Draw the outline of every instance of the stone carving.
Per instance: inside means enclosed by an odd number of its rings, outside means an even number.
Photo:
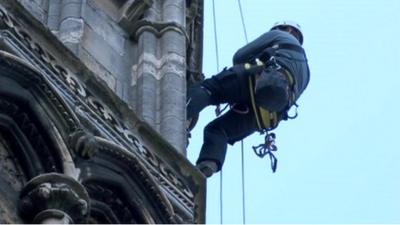
[[[157,180],[163,189],[183,204],[191,214],[194,210],[194,195],[190,188],[183,182],[167,164],[144,144],[125,126],[123,122],[116,117],[110,109],[91,93],[79,79],[70,71],[65,67],[59,64],[55,57],[31,37],[17,21],[4,8],[0,7],[0,21],[5,29],[0,34],[4,38],[11,40],[10,43],[23,52],[25,58],[37,67],[53,85],[57,87],[67,102],[69,102],[78,108],[92,121],[101,128],[103,134],[109,137],[119,145],[126,149],[138,157],[143,159],[144,164],[148,169],[155,180]],[[72,127],[74,121],[70,121]]]
[[[83,158],[88,159],[94,156],[95,154],[98,150],[98,144],[93,134],[86,132],[82,130],[80,130],[71,134],[70,138],[70,142],[72,145],[75,152]]]
[[[121,15],[118,23],[128,32],[132,32],[131,30],[134,23],[138,21],[143,15],[146,9],[152,5],[154,1],[150,0],[128,0],[130,1],[126,2],[121,10]]]
[[[84,187],[77,181],[65,175],[57,173],[50,173],[46,174],[42,174],[30,180],[22,190],[20,196],[20,209],[21,215],[29,221],[33,221],[33,223],[85,223],[88,216],[89,208],[89,196]]]

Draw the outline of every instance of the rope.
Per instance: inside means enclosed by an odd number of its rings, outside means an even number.
[[[243,152],[244,146],[244,142],[242,139],[241,144],[241,158],[242,172],[241,170],[242,176],[242,211],[243,219],[242,223],[245,224],[246,224],[246,220],[245,205],[245,191],[244,170],[245,172],[244,163],[244,150]]]
[[[213,19],[214,35],[215,47],[216,61],[217,73],[219,70],[219,59],[218,40],[217,31],[216,20],[215,5],[215,1],[214,0],[212,1],[213,15]],[[220,175],[220,224],[223,224],[223,172],[221,168]]]
[[[220,224],[222,225],[223,223],[223,171],[221,168],[220,173]]]
[[[245,224],[246,224],[246,216],[245,197],[245,180],[244,174],[245,170],[244,159],[244,142],[245,141],[241,140],[241,163],[242,171],[241,169],[242,183],[242,211],[243,219],[242,223]],[[245,38],[246,44],[248,43],[248,37],[245,24],[241,2],[242,1],[238,0],[238,4],[241,18],[242,26]]]
[[[213,11],[213,19],[214,33],[215,49],[216,53],[216,57],[217,73],[219,70],[219,58],[218,43],[217,32],[216,19],[215,8],[215,4],[214,0],[212,1]]]
[[[247,44],[248,42],[248,37],[245,24],[244,20],[243,11],[241,6],[241,2],[242,1],[238,0],[239,10],[240,12],[242,25],[245,37],[246,43]]]
[[[245,197],[244,166],[244,143],[242,139],[241,142],[241,156],[242,172],[241,170],[242,178],[242,204],[243,224],[246,224],[245,209]],[[215,1],[213,0],[212,3],[213,13],[213,17],[214,35],[215,47],[216,61],[217,71],[219,71],[219,59],[218,40],[217,31],[216,20],[215,5]],[[220,175],[220,224],[223,224],[223,172],[221,168]],[[240,0],[238,0],[239,10],[240,10],[241,20],[245,38],[246,44],[248,43],[248,37],[244,20],[243,11],[242,9]]]

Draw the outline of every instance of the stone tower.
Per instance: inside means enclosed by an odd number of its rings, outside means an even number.
[[[196,0],[0,0],[0,223],[205,223],[205,179],[185,157],[186,135],[185,118],[186,86],[202,80],[201,75],[203,1]]]

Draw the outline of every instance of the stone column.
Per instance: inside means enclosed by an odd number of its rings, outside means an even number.
[[[85,0],[62,0],[61,4],[61,8],[59,28],[59,39],[72,51],[76,54],[78,53],[79,45],[83,36],[84,32],[84,21],[82,17],[82,13],[84,5],[86,4]]]
[[[186,113],[186,35],[184,27],[185,27],[185,11],[186,9],[184,0],[165,0],[162,7],[163,11],[163,21],[171,24],[162,35],[161,40],[161,54],[164,60],[160,73],[161,79],[160,95],[161,99],[160,118],[160,133],[169,140],[182,154],[186,155],[186,133],[185,129]]]
[[[135,36],[138,41],[138,62],[134,65],[132,73],[132,83],[136,104],[136,112],[148,123],[155,129],[182,154],[186,156],[186,132],[185,128],[186,114],[186,32],[185,28],[186,11],[185,0],[159,0],[153,2],[151,8],[147,10],[145,16],[136,32]]]
[[[159,62],[157,58],[157,41],[156,34],[149,31],[143,31],[138,40],[138,51],[140,52],[139,61],[137,65],[137,69],[135,73],[136,77],[136,112],[148,123],[154,128],[158,130],[157,116],[158,82],[158,66]]]
[[[61,4],[62,0],[51,0],[53,1],[49,1],[48,16],[47,21],[47,25],[48,27],[52,32],[57,34],[58,32],[60,19],[61,9]]]

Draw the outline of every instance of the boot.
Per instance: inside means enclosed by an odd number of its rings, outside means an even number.
[[[218,167],[216,162],[208,160],[205,160],[196,165],[197,168],[202,172],[205,177],[210,177],[215,173],[217,172]]]

